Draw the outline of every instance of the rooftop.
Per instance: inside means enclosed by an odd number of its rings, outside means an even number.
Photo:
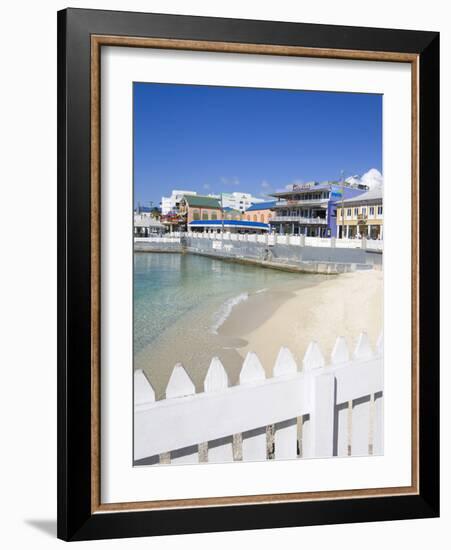
[[[268,210],[274,207],[276,203],[276,201],[269,201],[267,202],[257,203],[252,205],[248,208],[247,208],[245,212],[261,210]]]
[[[220,201],[216,198],[206,196],[194,195],[192,196],[185,196],[183,197],[187,203],[190,207],[194,207],[215,208],[220,209]]]
[[[237,213],[241,214],[242,213],[238,210],[231,207],[224,207],[223,210],[225,212],[230,212]]]
[[[349,198],[342,201],[340,200],[336,202],[338,203],[344,202],[342,203],[346,204],[354,204],[363,202],[368,201],[378,201],[378,200],[382,201],[383,197],[383,187],[375,187],[367,191],[354,197]]]
[[[343,182],[331,181],[324,182],[311,182],[303,184],[296,184],[292,186],[292,189],[288,189],[283,191],[276,192],[271,194],[271,196],[278,198],[290,197],[294,194],[311,193],[313,192],[328,191],[339,188],[343,185],[344,189],[360,189],[363,191],[367,188],[362,185],[356,185],[352,183],[347,182],[341,183]]]

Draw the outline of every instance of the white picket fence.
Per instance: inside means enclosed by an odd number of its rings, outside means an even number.
[[[218,358],[213,358],[204,381],[204,391],[196,394],[194,385],[182,364],[175,365],[166,389],[166,399],[155,401],[155,392],[142,370],[134,371],[134,460],[147,459],[146,463],[181,463],[243,461],[318,457],[379,455],[383,453],[383,341],[381,336],[373,352],[367,334],[363,332],[359,337],[351,359],[345,338],[338,337],[327,365],[318,343],[310,342],[300,370],[291,352],[285,346],[280,349],[271,378],[266,378],[264,369],[255,353],[248,353],[241,370],[238,385],[230,387],[226,371]]]

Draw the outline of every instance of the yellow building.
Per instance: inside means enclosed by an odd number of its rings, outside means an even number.
[[[371,239],[383,239],[383,197],[381,188],[375,188],[355,197],[336,202],[337,210],[336,209],[337,236],[341,238],[344,230],[344,238],[356,238],[365,237]]]

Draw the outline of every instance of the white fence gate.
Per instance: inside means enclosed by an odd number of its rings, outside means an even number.
[[[166,389],[166,399],[155,402],[155,394],[142,369],[135,371],[134,388],[134,460],[147,459],[145,463],[181,463],[243,461],[316,457],[374,455],[383,453],[383,344],[381,335],[374,352],[366,334],[361,332],[352,359],[344,338],[338,336],[328,365],[316,341],[310,343],[303,359],[301,372],[290,350],[284,347],[280,349],[271,378],[266,379],[264,369],[255,353],[249,353],[244,361],[237,386],[230,387],[226,371],[218,358],[213,358],[204,381],[204,392],[196,394],[194,385],[181,363],[175,366]]]

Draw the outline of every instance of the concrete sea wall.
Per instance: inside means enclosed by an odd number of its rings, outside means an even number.
[[[340,273],[357,269],[367,269],[380,262],[382,254],[371,254],[361,249],[349,249],[317,247],[305,247],[277,244],[270,246],[261,243],[240,241],[224,242],[199,238],[188,237],[184,241],[188,252],[214,257],[218,257],[238,262],[259,265],[267,267],[296,271],[302,271],[322,273]]]
[[[170,253],[183,252],[184,248],[180,240],[172,242],[159,242],[156,240],[149,242],[139,241],[135,240],[134,245],[134,252],[166,252]]]
[[[138,252],[177,252],[181,253],[185,252],[247,264],[292,271],[334,274],[363,269],[369,269],[382,263],[382,254],[380,253],[359,248],[343,248],[304,246],[277,243],[270,245],[264,243],[238,240],[234,241],[229,240],[225,241],[188,236],[171,240],[167,238],[159,240],[155,239],[150,241],[138,240],[134,242],[134,250]]]

